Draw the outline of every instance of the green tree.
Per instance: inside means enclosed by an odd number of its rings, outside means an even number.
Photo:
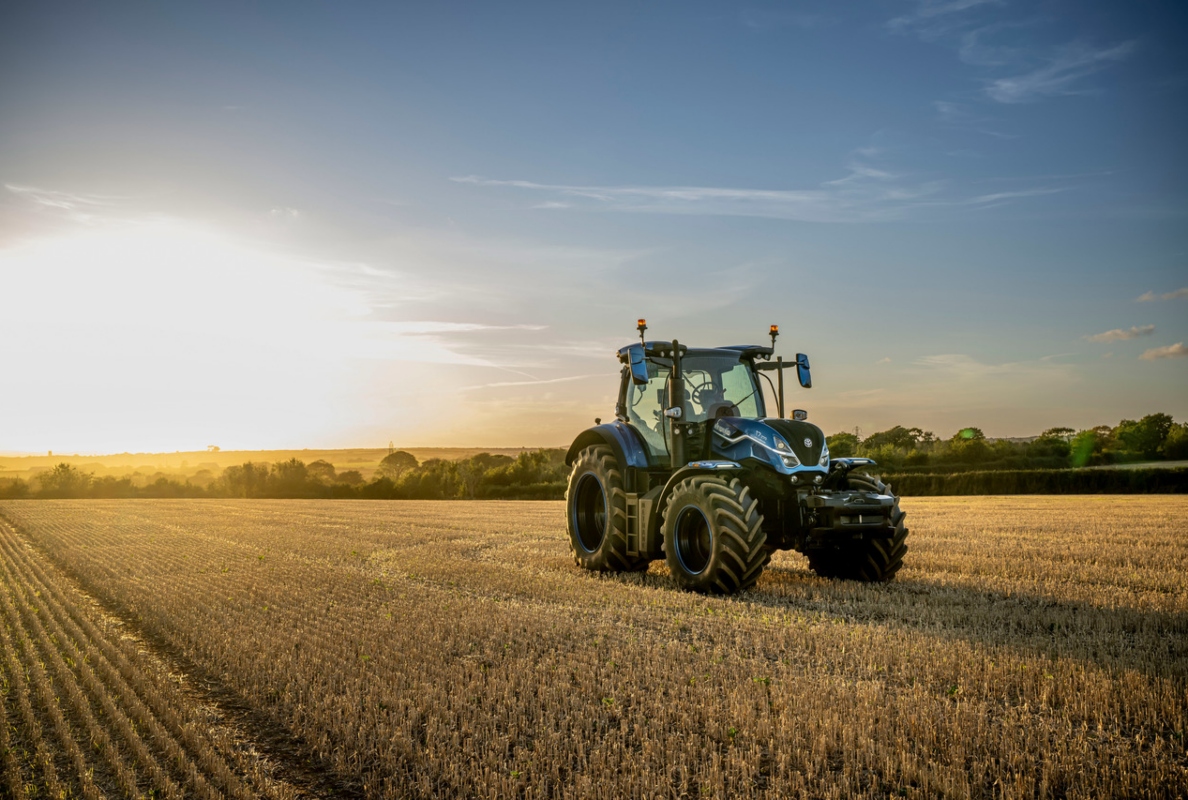
[[[219,493],[235,497],[259,497],[264,495],[270,470],[268,464],[258,464],[251,462],[247,462],[242,465],[228,467],[216,483],[219,489]]]
[[[84,472],[73,466],[63,462],[58,464],[50,471],[39,476],[40,496],[55,498],[76,498],[84,496],[92,481],[92,475]]]
[[[324,460],[319,459],[306,465],[307,474],[310,479],[323,483],[329,483],[334,482],[336,475],[334,466],[330,463]]]
[[[857,452],[860,442],[859,437],[853,433],[842,431],[826,437],[826,441],[832,458],[841,458],[854,456]]]
[[[379,468],[380,473],[395,480],[407,471],[417,469],[418,461],[412,454],[401,450],[389,454],[381,460]]]
[[[269,494],[281,497],[297,497],[308,496],[310,492],[307,467],[302,461],[293,458],[287,461],[275,463],[270,473],[268,482]]]
[[[1164,444],[1164,454],[1166,458],[1178,460],[1188,459],[1188,423],[1172,424]]]
[[[1174,422],[1171,416],[1161,413],[1156,413],[1145,416],[1137,422],[1132,420],[1122,420],[1114,430],[1114,436],[1125,450],[1149,459],[1159,458],[1162,454],[1162,449]]]
[[[863,447],[872,450],[887,445],[898,448],[909,450],[926,441],[930,442],[935,438],[931,432],[926,432],[917,427],[907,428],[900,426],[895,426],[889,430],[875,433],[865,439],[862,443]]]
[[[1067,458],[1071,451],[1070,441],[1076,433],[1071,428],[1060,427],[1047,429],[1025,449],[1029,457]]]
[[[1112,443],[1112,427],[1104,425],[1100,425],[1093,428],[1080,431],[1074,436],[1070,443],[1070,462],[1072,467],[1083,467],[1096,463],[1103,458],[1105,448]]]
[[[360,472],[356,470],[348,470],[338,474],[336,481],[349,486],[357,486],[365,482]]]
[[[451,499],[461,497],[463,492],[462,483],[458,473],[458,462],[441,459],[430,459],[415,469],[409,470],[402,474],[399,481],[395,486],[396,496],[408,498],[425,499]]]
[[[948,444],[950,453],[954,460],[965,463],[979,463],[985,461],[990,454],[991,450],[981,429],[974,427],[968,427],[960,430],[950,438]]]

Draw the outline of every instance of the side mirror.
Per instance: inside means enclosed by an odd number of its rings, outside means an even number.
[[[640,385],[647,384],[649,379],[648,371],[643,345],[632,345],[629,349],[631,377],[633,384]]]
[[[797,375],[800,385],[805,388],[811,388],[812,384],[808,355],[799,352],[796,356]]]

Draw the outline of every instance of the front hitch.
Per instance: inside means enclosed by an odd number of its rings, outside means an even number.
[[[810,543],[822,544],[842,539],[891,536],[895,531],[891,519],[895,497],[863,491],[840,490],[824,494],[812,494],[803,498],[802,503],[808,513]]]
[[[862,467],[872,467],[878,465],[873,459],[865,458],[854,458],[845,457],[832,459],[829,466],[829,473],[824,484],[823,488],[836,491],[844,482],[850,471]]]

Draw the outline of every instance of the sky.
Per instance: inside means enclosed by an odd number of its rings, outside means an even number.
[[[1188,15],[1181,3],[946,0],[837,3],[68,2],[4,3],[0,22],[0,452],[103,452],[366,446],[562,446],[613,409],[619,380],[615,349],[635,339],[635,319],[647,317],[650,337],[701,346],[765,342],[768,324],[780,324],[780,353],[811,355],[815,386],[789,398],[828,433],[916,425],[944,437],[972,424],[992,436],[1030,436],[1052,426],[1084,428],[1161,411],[1188,420]]]

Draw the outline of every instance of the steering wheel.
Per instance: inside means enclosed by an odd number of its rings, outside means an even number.
[[[712,400],[715,389],[708,375],[703,373],[701,377],[701,381],[695,385],[689,385],[690,401],[705,410],[708,402]]]

